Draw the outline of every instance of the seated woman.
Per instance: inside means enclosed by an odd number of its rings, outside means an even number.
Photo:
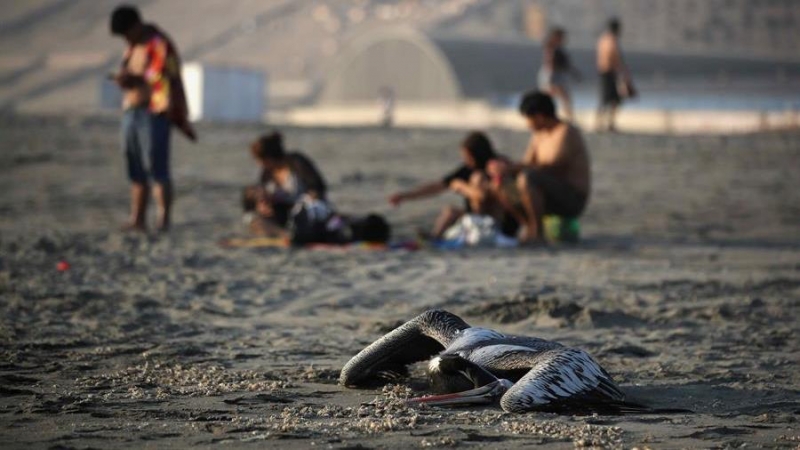
[[[262,168],[259,185],[246,187],[243,192],[243,207],[249,215],[250,230],[256,235],[283,237],[292,208],[304,196],[326,201],[327,189],[324,179],[312,161],[306,156],[298,152],[286,152],[283,145],[283,139],[280,133],[273,132],[259,138],[250,147],[251,152]]]
[[[460,145],[462,164],[440,180],[425,183],[409,190],[396,193],[390,196],[389,201],[396,206],[406,201],[421,199],[437,195],[449,190],[459,194],[465,199],[463,208],[445,206],[434,225],[431,238],[441,239],[445,231],[467,212],[492,216],[499,225],[501,233],[514,238],[520,226],[512,214],[508,214],[491,188],[486,172],[487,164],[494,159],[505,160],[503,156],[498,155],[488,137],[483,132],[475,131],[468,134]]]

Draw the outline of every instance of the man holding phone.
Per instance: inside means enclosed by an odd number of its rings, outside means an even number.
[[[197,136],[188,121],[188,112],[180,72],[180,59],[176,49],[169,37],[155,26],[143,23],[138,10],[131,6],[119,6],[112,13],[110,23],[111,34],[125,39],[127,46],[119,71],[109,75],[123,91],[122,145],[126,158],[129,179],[131,183],[131,217],[124,229],[138,231],[146,231],[146,212],[149,195],[149,182],[153,183],[153,193],[158,205],[158,216],[157,227],[159,231],[167,231],[169,227],[173,192],[169,164],[171,126],[175,125],[193,142]]]

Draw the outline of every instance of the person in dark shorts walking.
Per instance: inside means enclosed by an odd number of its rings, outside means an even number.
[[[597,44],[597,67],[599,75],[600,101],[596,117],[596,130],[601,131],[615,131],[615,116],[623,98],[635,96],[632,80],[628,69],[623,60],[619,42],[621,27],[620,22],[616,19],[610,19],[607,29],[600,37]]]

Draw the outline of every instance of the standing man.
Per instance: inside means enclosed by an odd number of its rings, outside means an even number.
[[[146,212],[149,194],[149,181],[153,181],[153,193],[158,205],[158,216],[157,227],[159,231],[167,231],[170,225],[170,215],[173,196],[169,165],[171,125],[175,125],[193,142],[197,136],[188,121],[188,111],[180,74],[181,64],[177,50],[168,36],[153,25],[143,23],[138,10],[131,6],[119,6],[112,13],[110,23],[111,34],[125,39],[127,45],[119,72],[110,75],[123,91],[122,145],[125,153],[129,178],[131,182],[131,216],[124,229],[139,231],[146,231]]]
[[[615,131],[615,115],[623,97],[631,97],[635,96],[631,77],[628,69],[623,60],[619,43],[619,38],[621,31],[619,19],[613,18],[608,22],[607,30],[599,37],[597,45],[597,66],[600,79],[600,104],[597,111],[596,122],[597,131]],[[621,93],[618,84],[621,79],[623,88]]]

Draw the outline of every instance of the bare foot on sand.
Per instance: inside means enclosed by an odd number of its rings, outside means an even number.
[[[123,232],[130,233],[146,233],[147,229],[145,225],[131,222],[128,222],[120,226],[119,230]]]
[[[529,247],[542,247],[546,246],[546,242],[540,235],[533,226],[529,226],[523,227],[520,233],[518,241],[520,246]]]

